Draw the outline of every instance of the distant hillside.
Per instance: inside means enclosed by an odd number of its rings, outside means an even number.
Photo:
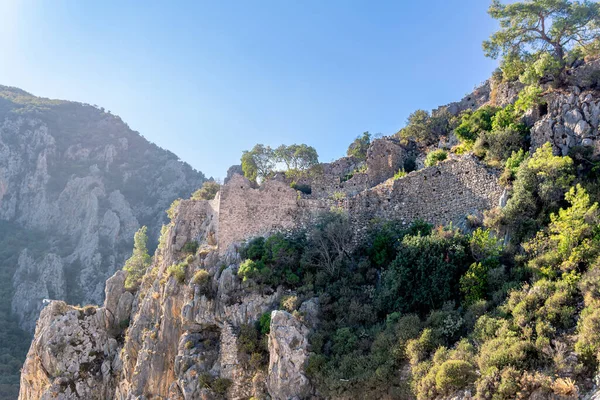
[[[122,262],[131,252],[134,231],[147,224],[153,248],[166,217],[164,211],[177,197],[187,197],[205,181],[205,176],[170,152],[160,148],[130,128],[118,117],[92,105],[36,97],[20,89],[0,86],[0,278],[0,397],[16,397],[19,372],[43,299],[64,299],[76,304],[102,303],[106,279],[122,266]]]

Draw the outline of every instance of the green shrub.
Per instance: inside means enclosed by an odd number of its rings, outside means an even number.
[[[238,353],[242,362],[254,369],[263,368],[268,362],[268,354],[266,336],[259,331],[261,327],[259,321],[255,324],[242,324],[240,327],[240,331],[238,337]],[[266,318],[262,320],[266,325]]]
[[[396,258],[382,276],[382,285],[378,300],[380,310],[408,312],[417,312],[424,313],[430,310],[441,307],[444,303],[450,300],[458,300],[460,276],[465,273],[470,258],[466,250],[467,239],[458,233],[449,231],[437,231],[428,236],[408,235],[402,239]]]
[[[515,103],[515,109],[519,112],[524,113],[538,105],[545,103],[542,96],[544,90],[538,85],[531,85],[526,87],[519,93],[519,97]]]
[[[575,350],[580,359],[586,363],[590,367],[595,368],[600,358],[600,310],[594,306],[585,309],[582,313],[582,317],[578,324],[577,335],[577,341],[575,345]]]
[[[464,143],[474,143],[482,132],[490,132],[492,129],[492,120],[499,108],[488,106],[484,106],[475,111],[465,111],[461,116],[461,123],[454,131],[455,134],[460,141]]]
[[[502,177],[501,178],[501,182],[506,185],[510,184],[515,178],[520,166],[523,162],[528,157],[528,153],[523,150],[522,148],[517,151],[513,151],[506,161],[505,164],[505,169]]]
[[[449,394],[457,390],[467,387],[469,384],[473,383],[476,377],[474,366],[469,362],[461,360],[447,360],[441,364],[441,365],[435,376],[436,388],[440,393]]]
[[[437,149],[439,150],[435,150],[428,153],[425,160],[425,166],[429,167],[437,165],[440,162],[446,160],[447,156],[447,152],[441,149]]]
[[[173,276],[179,283],[183,283],[185,279],[186,275],[186,271],[188,264],[184,262],[180,263],[174,264],[167,268],[167,276]]]
[[[271,313],[272,312],[267,312],[262,314],[258,322],[259,328],[259,332],[260,330],[261,334],[266,335],[270,333]]]
[[[264,265],[264,262],[260,261],[254,261],[250,259],[247,259],[241,263],[238,269],[238,275],[244,282],[250,279],[255,279],[261,277],[267,277],[269,273],[269,269]]]
[[[490,340],[482,345],[477,358],[478,365],[482,373],[485,374],[493,368],[500,370],[505,367],[512,366],[516,368],[523,369],[533,366],[538,358],[538,353],[533,343],[514,337],[503,337]]]
[[[545,276],[554,277],[560,273],[574,271],[594,258],[600,251],[600,216],[597,203],[592,204],[589,196],[580,184],[569,190],[565,195],[565,199],[570,206],[550,215],[550,223],[547,229],[537,234],[535,238],[524,244],[524,249],[533,255],[529,265]]]
[[[198,249],[199,245],[197,241],[189,241],[185,243],[181,251],[185,253],[195,254]]]
[[[240,264],[238,271],[238,276],[244,280],[251,279],[258,283],[275,286],[283,284],[293,287],[297,286],[300,282],[301,271],[300,262],[301,250],[305,239],[300,236],[293,236],[287,237],[282,234],[275,234],[266,239],[262,238],[256,238],[252,240],[240,250],[241,257],[246,257],[246,260]]]
[[[204,285],[208,283],[210,279],[210,274],[204,269],[200,269],[194,273],[192,280],[193,283],[197,285]]]
[[[211,385],[211,389],[218,394],[223,395],[225,395],[232,384],[232,381],[226,378],[223,378],[219,377],[214,380]]]
[[[192,283],[200,287],[200,294],[204,295],[208,295],[210,291],[210,287],[211,277],[208,271],[204,269],[198,269],[194,274],[192,278]]]
[[[204,182],[203,186],[192,194],[191,199],[196,200],[213,200],[220,189],[220,184],[214,181],[209,180],[209,181]]]
[[[513,152],[517,152],[525,146],[525,138],[522,132],[508,128],[506,129],[495,130],[491,132],[483,132],[479,137],[475,143],[473,150],[476,155],[481,158],[485,157],[487,163],[493,165],[502,165],[511,156]]]
[[[406,356],[413,366],[426,359],[441,343],[441,339],[435,335],[433,330],[430,328],[425,328],[418,339],[411,339],[406,342]]]
[[[393,180],[397,180],[407,175],[407,173],[404,168],[400,168],[395,174],[393,178]]]
[[[486,297],[487,289],[487,275],[489,267],[485,264],[479,262],[471,264],[471,265],[465,274],[460,279],[460,290],[465,296],[466,304],[472,304]]]
[[[351,156],[356,158],[359,160],[365,160],[367,155],[367,151],[370,145],[371,141],[371,136],[369,132],[364,132],[361,136],[357,137],[349,146],[347,152],[347,156]]]
[[[174,220],[176,216],[177,209],[181,201],[181,199],[177,199],[173,201],[169,208],[166,212],[168,216],[171,221],[175,221]]]
[[[551,145],[547,143],[541,147],[537,149],[533,156],[526,158],[520,163],[513,186],[513,192],[505,207],[502,209],[500,223],[510,229],[512,233],[512,240],[516,243],[536,232],[542,225],[550,213],[557,210],[564,199],[564,195],[575,179],[572,159],[568,157],[554,156]]]
[[[333,200],[337,201],[341,201],[345,200],[347,196],[345,192],[340,191],[336,191],[329,197]]]

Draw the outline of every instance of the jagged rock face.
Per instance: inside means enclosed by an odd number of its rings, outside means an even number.
[[[122,264],[131,251],[133,234],[142,225],[148,225],[151,242],[155,243],[166,216],[164,212],[175,198],[188,196],[204,182],[204,176],[178,160],[176,156],[148,142],[115,116],[88,105],[37,98],[17,89],[0,86],[0,223],[14,223],[32,232],[44,234],[44,243],[24,243],[10,251],[20,255],[17,265],[1,265],[17,271],[13,278],[14,296],[0,301],[12,302],[12,311],[19,316],[21,328],[32,332],[43,298],[63,299],[76,304],[102,304],[105,282]],[[27,251],[33,244],[38,248]]]
[[[273,312],[272,355],[273,374],[256,370],[247,363],[240,352],[240,327],[245,324],[254,324],[262,314],[276,308],[282,295],[281,289],[271,293],[259,293],[242,282],[236,273],[240,259],[235,245],[219,256],[215,246],[208,245],[205,238],[212,228],[207,222],[209,201],[182,201],[177,210],[177,217],[166,233],[163,247],[157,251],[154,264],[148,272],[136,297],[124,289],[125,275],[121,270],[107,281],[104,307],[75,308],[60,302],[51,302],[43,311],[22,374],[20,399],[58,398],[63,399],[132,399],[137,398],[210,399],[223,397],[202,385],[201,376],[231,380],[231,385],[224,394],[228,398],[238,399],[251,397],[264,398],[267,393],[267,382],[273,382],[272,398],[285,398],[285,382],[277,383],[284,376],[290,382],[303,382],[296,390],[303,396],[310,394],[312,388],[302,371],[302,363],[308,359],[308,333],[317,321],[318,308],[315,300],[306,301],[300,309],[306,317],[306,324],[286,313],[292,324],[287,331],[277,311]],[[203,247],[189,264],[184,284],[169,276],[166,267],[188,256],[182,253],[179,243],[197,239]],[[193,284],[192,275],[200,268],[206,269],[212,277],[209,288]],[[224,270],[219,266],[230,263]]]
[[[268,373],[268,387],[271,397],[275,400],[300,399],[309,397],[313,390],[312,386],[304,371],[306,365],[308,361],[308,353],[309,345],[308,341],[309,329],[300,321],[286,311],[273,311],[271,315],[271,322],[269,340],[270,357]]]
[[[106,329],[106,315],[103,308],[90,307],[82,310],[68,305],[61,301],[54,301],[44,309],[40,317],[35,338],[27,357],[22,373],[20,399],[66,399],[79,398],[92,399],[111,398],[115,388],[111,383],[111,363],[117,355],[118,342],[108,335]]]
[[[600,135],[600,97],[596,91],[582,91],[577,87],[572,87],[566,92],[560,92],[549,95],[547,99],[548,104],[540,107],[543,115],[535,124],[531,131],[532,148],[537,148],[549,141],[558,154],[567,155],[570,149],[576,146],[583,146],[592,148],[596,153],[600,152],[600,143],[598,139]]]

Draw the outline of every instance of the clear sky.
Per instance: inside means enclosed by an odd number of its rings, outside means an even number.
[[[238,162],[242,151],[260,143],[272,145],[306,143],[315,147],[324,162],[343,156],[350,141],[363,132],[390,134],[402,128],[409,113],[419,108],[428,110],[459,99],[490,76],[497,62],[484,58],[480,43],[495,29],[495,23],[487,14],[488,0],[368,1],[341,0],[163,1],[0,0],[0,84],[19,87],[38,96],[79,101],[102,106],[123,118],[130,127],[208,175],[223,178],[228,167]]]

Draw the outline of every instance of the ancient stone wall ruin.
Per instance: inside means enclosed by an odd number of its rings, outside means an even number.
[[[407,224],[418,219],[437,225],[444,225],[451,222],[457,226],[464,226],[466,215],[478,214],[497,205],[502,194],[502,189],[497,182],[497,174],[489,170],[472,157],[465,157],[457,160],[449,160],[438,165],[413,172],[397,180],[391,180],[348,199],[346,206],[350,215],[357,227],[365,227],[371,219],[398,220]]]
[[[265,235],[275,231],[288,230],[309,225],[318,215],[334,206],[340,207],[347,211],[357,231],[367,226],[372,219],[398,220],[408,224],[418,218],[434,224],[447,224],[451,222],[457,226],[464,226],[467,215],[478,214],[497,205],[503,190],[497,182],[497,173],[488,169],[470,155],[459,159],[449,160],[438,165],[413,172],[397,180],[390,179],[378,185],[342,199],[316,199],[310,196],[304,196],[281,181],[267,181],[261,188],[252,188],[248,180],[238,175],[234,176],[221,190],[218,221],[218,242],[221,253],[231,244],[254,236]]]
[[[293,228],[300,208],[298,204],[298,192],[282,182],[268,179],[260,188],[253,188],[247,179],[239,175],[234,175],[227,184],[222,187],[220,195],[220,211],[218,221],[218,241],[220,249],[224,251],[232,242],[240,241],[252,236],[263,235],[273,231]]]

